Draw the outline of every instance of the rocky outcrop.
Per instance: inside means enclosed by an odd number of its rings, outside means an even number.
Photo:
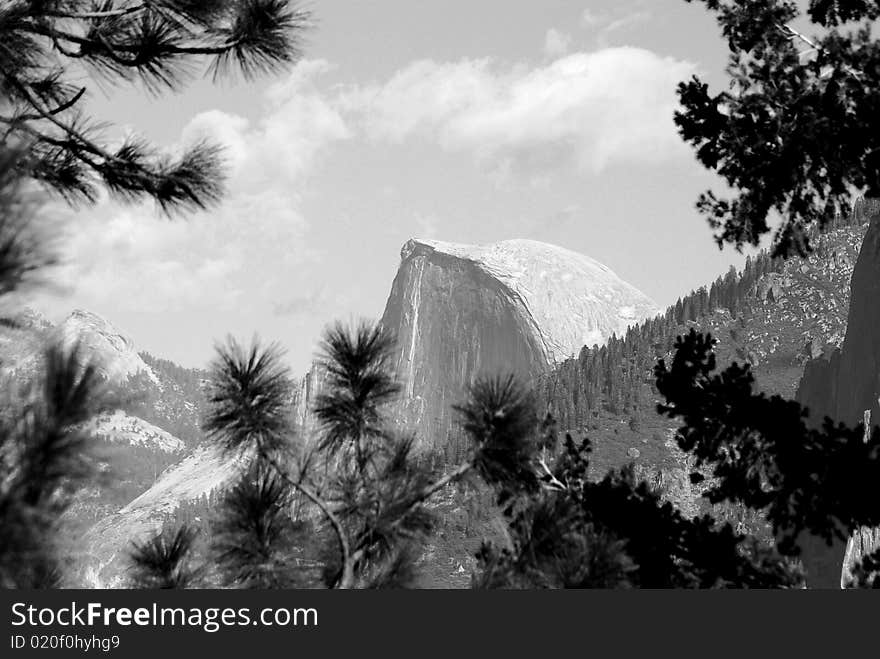
[[[810,411],[810,424],[818,428],[825,417],[833,414],[833,401],[837,399],[838,376],[840,371],[841,353],[840,348],[813,358],[806,362],[803,375],[797,391],[796,400]]]
[[[639,462],[634,462],[636,479],[646,481],[663,500],[668,501],[678,508],[685,517],[692,518],[701,515],[709,504],[703,497],[703,493],[710,483],[709,479],[698,485],[692,482],[690,476],[695,470],[696,459],[679,448],[677,441],[678,428],[668,428],[665,433],[664,448],[668,455],[668,459],[663,467],[653,465],[647,466]],[[630,458],[637,459],[641,456],[637,455],[628,454]]]
[[[132,340],[102,316],[78,309],[56,326],[34,311],[26,309],[0,328],[0,372],[17,380],[39,376],[44,369],[42,355],[51,342],[68,349],[78,343],[82,361],[94,364],[102,377],[108,380],[124,408],[101,413],[82,425],[82,429],[96,439],[94,453],[98,473],[94,480],[77,491],[61,520],[64,530],[61,540],[75,559],[75,575],[94,585],[117,583],[123,561],[132,540],[141,538],[158,527],[166,516],[192,493],[198,496],[224,479],[232,467],[219,456],[197,450],[187,455],[185,441],[157,424],[173,419],[168,428],[180,428],[186,425],[178,412],[182,409],[197,417],[196,405],[187,400],[180,381],[167,373],[154,371],[139,354]],[[152,424],[131,411],[131,406],[149,414]],[[156,475],[166,467],[170,468],[156,482]],[[82,582],[75,578],[70,585],[77,585]]]
[[[111,412],[102,413],[85,424],[84,430],[99,439],[112,443],[143,447],[171,454],[180,454],[186,449],[183,441],[164,430],[139,418],[128,414],[121,410],[116,410]]]
[[[326,374],[324,367],[316,360],[312,365],[306,375],[294,382],[292,394],[292,411],[294,424],[302,442],[306,443],[313,442],[320,428],[314,414],[314,404],[324,385]]]
[[[152,370],[138,354],[131,339],[123,334],[106,319],[96,314],[82,310],[75,310],[57,327],[55,337],[65,348],[70,349],[73,345],[78,344],[86,356],[96,366],[99,373],[110,381],[118,383],[123,382],[130,376],[143,372],[158,385],[158,380]]]
[[[785,295],[787,290],[793,283],[792,279],[781,273],[769,273],[760,280],[756,286],[756,295],[758,299],[771,302],[781,300]]]
[[[461,402],[470,383],[478,376],[509,373],[526,380],[546,371],[557,361],[578,353],[584,345],[602,344],[614,333],[622,333],[629,326],[658,313],[653,301],[596,261],[566,249],[529,240],[510,240],[482,247],[426,240],[409,240],[401,251],[401,261],[381,322],[397,334],[397,369],[404,386],[404,400],[399,419],[418,431],[423,446],[440,449],[456,431],[452,406]]]
[[[875,552],[880,545],[880,528],[869,528],[863,527],[853,534],[848,542],[844,551],[843,566],[841,576],[841,586],[846,587],[854,580],[853,568],[862,562],[865,557]]]
[[[128,555],[133,542],[141,542],[162,529],[164,523],[182,503],[196,500],[224,487],[234,479],[248,463],[247,459],[225,454],[215,446],[204,445],[197,448],[181,461],[164,471],[152,486],[120,510],[102,519],[87,532],[80,543],[82,553],[77,560],[79,576],[89,587],[98,588],[123,587]]]
[[[880,418],[878,399],[880,395],[880,200],[869,207],[872,211],[870,222],[852,277],[850,310],[837,378],[838,387],[830,406],[831,417],[850,424],[861,422],[865,410],[869,410],[876,423]]]
[[[872,419],[868,425],[876,426],[880,417],[880,335],[880,200],[860,200],[853,211],[870,221],[852,275],[846,334],[841,349],[824,355],[807,363],[797,394],[798,401],[810,409],[810,424],[819,425],[826,416],[851,426]],[[846,545],[838,541],[830,546],[815,538],[805,538],[803,544],[808,586],[822,588],[836,588],[846,582],[854,563],[878,547],[875,541],[878,535],[873,529],[863,529]]]

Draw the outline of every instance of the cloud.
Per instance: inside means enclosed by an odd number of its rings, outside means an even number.
[[[692,64],[636,48],[612,48],[561,54],[539,63],[470,59],[449,62],[415,61],[387,78],[371,84],[325,84],[330,65],[321,61],[302,62],[287,78],[266,90],[257,120],[213,109],[193,117],[183,129],[177,146],[205,136],[225,145],[229,168],[229,192],[219,208],[184,219],[166,220],[149,205],[123,206],[107,200],[80,214],[65,210],[66,242],[56,280],[68,284],[68,295],[52,307],[80,306],[102,312],[184,313],[211,320],[222,314],[265,322],[301,323],[350,304],[357,281],[343,292],[339,284],[329,283],[320,265],[324,256],[310,240],[323,240],[320,232],[311,233],[301,197],[317,176],[322,159],[345,142],[354,151],[377,147],[401,173],[393,188],[377,188],[374,194],[391,198],[407,194],[407,158],[397,161],[389,144],[438,148],[476,163],[495,184],[548,187],[559,170],[596,173],[614,165],[661,162],[689,152],[679,139],[672,121],[676,83],[695,72]],[[409,218],[410,228],[430,237],[444,227],[442,218],[427,213]],[[570,47],[561,36],[554,48]]]
[[[288,78],[267,90],[263,117],[255,122],[214,109],[196,116],[183,128],[180,145],[204,137],[224,145],[229,174],[227,195],[219,208],[187,218],[167,220],[148,204],[127,207],[107,200],[83,213],[70,214],[62,265],[55,279],[69,283],[68,292],[78,306],[98,308],[110,301],[120,310],[142,312],[206,311],[247,313],[255,309],[269,309],[280,299],[289,299],[291,286],[319,286],[308,277],[316,255],[303,240],[309,225],[300,211],[299,195],[317,159],[330,145],[352,137],[344,118],[318,90],[315,80],[329,69],[325,62],[306,62],[295,68]]]
[[[648,22],[652,17],[651,11],[644,9],[636,9],[625,13],[615,12],[603,12],[587,9],[581,15],[581,25],[585,28],[592,30],[598,30],[600,37],[605,37],[611,33],[639,23]]]
[[[400,143],[414,138],[432,141],[449,151],[469,151],[495,175],[524,172],[533,178],[535,173],[573,164],[583,171],[596,173],[615,163],[660,162],[685,151],[675,129],[672,116],[677,105],[676,84],[695,72],[693,64],[630,46],[566,55],[542,66],[502,65],[487,59],[440,63],[425,59],[407,66],[384,83],[351,88],[342,93],[339,103],[351,123],[373,140]]]
[[[546,56],[554,58],[559,57],[565,54],[569,51],[572,41],[571,35],[562,32],[551,27],[545,35],[544,52]]]
[[[606,35],[609,33],[620,30],[633,25],[649,21],[653,15],[648,11],[637,11],[622,16],[613,20],[609,21],[602,31]]]

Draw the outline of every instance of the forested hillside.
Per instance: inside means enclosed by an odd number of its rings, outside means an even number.
[[[183,441],[190,449],[202,440],[199,423],[204,404],[204,395],[202,391],[202,383],[206,375],[202,370],[184,368],[168,360],[155,357],[147,352],[140,352],[140,356],[156,375],[159,381],[158,385],[143,373],[139,373],[129,378],[125,387],[127,401],[125,406],[126,412],[160,427]]]
[[[866,227],[863,201],[857,203],[851,216],[839,219],[821,235],[813,235],[813,251],[807,259],[773,259],[766,251],[748,260],[742,272],[732,269],[709,285],[695,290],[669,307],[663,315],[630,328],[624,336],[613,336],[605,346],[584,347],[577,358],[563,362],[537,386],[544,407],[555,416],[563,430],[589,434],[596,447],[596,467],[607,467],[634,459],[644,464],[669,465],[666,443],[669,421],[656,413],[657,394],[652,370],[658,358],[670,356],[675,339],[692,327],[712,333],[718,341],[717,350],[719,365],[734,361],[751,363],[760,389],[793,398],[806,361],[841,344],[846,327],[850,278]]]

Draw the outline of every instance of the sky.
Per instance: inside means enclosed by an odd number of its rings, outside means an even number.
[[[65,231],[53,287],[33,302],[55,321],[76,307],[100,313],[133,339],[137,348],[191,367],[204,367],[226,335],[280,342],[294,371],[305,372],[328,322],[381,317],[405,242],[412,236],[475,244],[524,237],[564,246],[602,262],[664,307],[746,259],[729,247],[720,251],[694,205],[699,192],[721,183],[698,164],[675,130],[676,84],[697,73],[719,89],[727,52],[713,19],[700,4],[674,0],[625,0],[513,2],[498,0],[314,0],[307,5],[316,19],[304,45],[304,58],[290,71],[254,82],[196,80],[183,92],[152,97],[140,88],[106,87],[94,91],[87,102],[94,115],[115,125],[118,134],[134,131],[171,150],[204,136],[226,146],[228,193],[219,209],[168,220],[150,203],[123,205],[107,200],[85,209],[54,208]]]

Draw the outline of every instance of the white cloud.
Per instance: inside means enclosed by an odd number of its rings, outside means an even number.
[[[550,28],[545,35],[544,52],[546,56],[554,58],[559,57],[567,53],[571,47],[572,39],[571,35],[562,32],[554,28]]]
[[[573,163],[585,171],[597,172],[614,163],[662,161],[685,151],[673,125],[676,83],[694,73],[694,65],[637,48],[625,47],[567,55],[542,66],[529,68],[522,65],[503,66],[486,59],[443,63],[426,60],[412,63],[383,84],[348,89],[338,101],[357,126],[373,140],[396,142],[417,138],[435,141],[445,149],[470,151],[494,173],[538,172]]]
[[[581,25],[585,28],[599,31],[600,37],[605,37],[611,33],[639,23],[647,22],[653,17],[648,9],[635,9],[625,13],[616,12],[603,12],[587,9],[581,14]]]
[[[650,20],[652,15],[647,11],[637,11],[622,16],[613,20],[609,21],[607,25],[602,29],[603,34],[606,34],[623,29],[632,25],[646,22]]]
[[[297,67],[285,81],[269,89],[263,119],[253,123],[241,117],[215,110],[196,115],[182,131],[181,145],[204,136],[225,146],[229,177],[227,194],[219,208],[189,217],[170,220],[159,215],[151,205],[125,206],[106,201],[84,213],[72,214],[68,222],[70,229],[57,279],[69,283],[69,292],[77,306],[98,307],[110,301],[123,311],[163,312],[208,310],[218,312],[268,308],[298,292],[296,287],[307,284],[304,274],[315,255],[303,241],[308,225],[299,208],[299,196],[315,160],[330,144],[351,137],[343,118],[318,90],[314,80],[328,69],[324,62],[306,62]]]
[[[261,119],[251,120],[215,109],[195,116],[182,130],[181,144],[205,136],[226,145],[230,172],[228,195],[218,209],[186,219],[166,220],[148,205],[124,207],[107,201],[83,213],[70,214],[64,265],[57,279],[69,285],[71,296],[61,304],[133,312],[235,313],[295,320],[337,303],[339,290],[322,290],[326,283],[319,268],[320,254],[308,243],[308,222],[302,212],[301,197],[323,156],[333,145],[346,141],[378,145],[420,142],[475,160],[496,184],[547,186],[560,167],[596,173],[613,164],[659,162],[688,151],[678,138],[672,120],[676,83],[694,72],[691,64],[636,48],[611,48],[589,53],[571,53],[540,64],[506,63],[485,59],[465,59],[455,62],[417,61],[376,84],[327,87],[320,80],[330,67],[324,62],[304,62],[266,93]],[[434,235],[442,222],[427,213],[411,219],[423,235]],[[396,196],[396,190],[379,190],[377,194]]]

